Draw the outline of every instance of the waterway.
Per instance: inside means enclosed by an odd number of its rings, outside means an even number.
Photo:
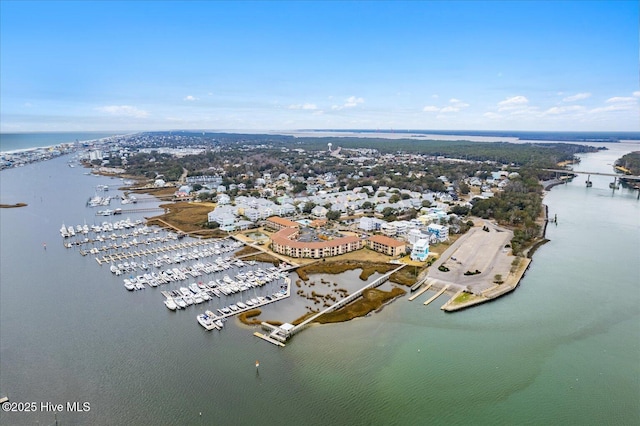
[[[195,309],[171,312],[162,305],[159,289],[125,292],[122,282],[88,256],[82,257],[63,248],[58,230],[62,224],[93,223],[94,217],[85,204],[97,184],[114,184],[114,179],[83,175],[83,168],[67,168],[67,156],[48,161],[1,172],[0,191],[3,203],[27,202],[29,207],[0,210],[0,393],[17,402],[90,402],[89,412],[59,412],[56,419],[63,425],[163,424],[368,425],[479,424],[640,424],[638,397],[640,390],[640,204],[632,190],[610,191],[607,177],[592,176],[593,188],[586,188],[582,176],[567,185],[556,187],[544,198],[552,215],[558,214],[558,224],[548,226],[549,243],[539,249],[518,290],[502,299],[458,313],[446,314],[438,310],[446,295],[426,307],[421,302],[399,299],[372,316],[342,324],[314,326],[295,336],[283,349],[251,336],[253,329],[229,320],[222,332],[207,332],[195,322]],[[576,169],[610,172],[613,160],[639,146],[608,144],[610,151],[585,155]],[[34,413],[0,413],[0,425],[53,424],[54,413],[38,410]]]

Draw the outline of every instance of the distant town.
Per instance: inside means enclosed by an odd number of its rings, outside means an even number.
[[[83,165],[98,174],[130,179],[127,202],[135,202],[135,192],[146,192],[167,201],[164,214],[149,220],[182,233],[200,237],[218,237],[231,235],[287,264],[304,265],[318,260],[343,261],[348,254],[356,251],[361,262],[414,265],[414,275],[396,281],[408,286],[425,283],[453,294],[445,310],[453,310],[490,300],[514,289],[528,264],[530,251],[543,241],[546,217],[542,201],[543,189],[571,178],[544,170],[568,166],[578,161],[576,154],[599,149],[583,145],[544,142],[524,144],[367,137],[311,137],[193,132],[150,132],[2,154],[1,167],[14,167],[76,151],[76,161],[69,161],[69,166]],[[104,215],[119,213],[108,209],[99,211]]]

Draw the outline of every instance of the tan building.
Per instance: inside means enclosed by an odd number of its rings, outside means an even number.
[[[366,245],[371,249],[375,251],[383,253],[392,257],[398,256],[402,255],[406,253],[406,243],[386,236],[380,235],[374,235],[368,239]]]
[[[326,241],[314,242],[302,242],[297,240],[299,233],[299,228],[288,228],[282,229],[271,236],[272,246],[272,250],[277,253],[296,258],[322,258],[335,256],[357,250],[363,247],[363,240],[355,236],[347,236]]]
[[[289,228],[299,228],[300,224],[291,220],[277,216],[273,216],[266,219],[266,227],[277,231],[282,229]]]

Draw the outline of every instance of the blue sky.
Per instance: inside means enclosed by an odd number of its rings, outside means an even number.
[[[298,1],[276,2],[130,2],[36,2],[1,0],[0,5],[0,132],[45,131],[203,129],[272,130],[328,128],[479,130],[589,130],[640,131],[639,42],[639,5],[638,1],[444,2],[304,2]]]

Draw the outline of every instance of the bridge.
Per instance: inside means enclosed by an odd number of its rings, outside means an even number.
[[[552,172],[567,174],[583,174],[601,176],[607,176],[630,180],[640,181],[640,176],[630,175],[625,175],[617,173],[608,173],[598,172],[584,171],[580,171],[565,169],[543,169],[541,170]]]

